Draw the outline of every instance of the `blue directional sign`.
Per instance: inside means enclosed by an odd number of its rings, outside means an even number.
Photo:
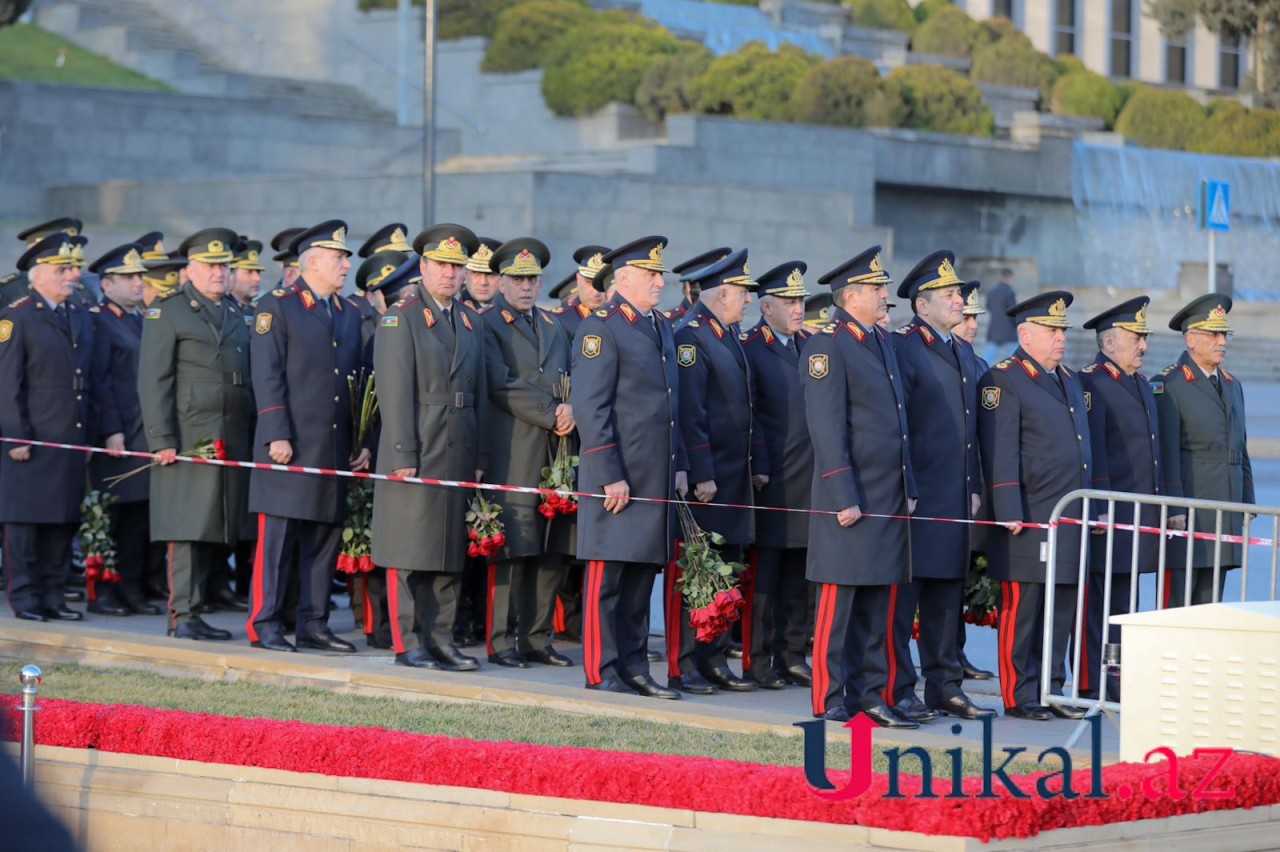
[[[1207,230],[1226,232],[1230,231],[1230,183],[1223,181],[1201,181],[1200,228]]]

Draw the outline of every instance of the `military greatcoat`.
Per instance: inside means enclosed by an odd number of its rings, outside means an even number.
[[[841,527],[833,514],[811,515],[806,575],[811,582],[839,585],[887,585],[910,581],[908,500],[918,497],[911,465],[903,388],[893,346],[878,328],[866,329],[840,307],[833,311],[832,321],[807,341],[800,365],[808,424],[813,443],[815,464],[811,490],[813,509],[835,512],[857,505],[862,513],[892,517],[863,518],[850,527]]]
[[[1171,496],[1254,504],[1255,498],[1254,482],[1247,446],[1244,394],[1240,380],[1219,367],[1222,395],[1185,351],[1176,362],[1152,382],[1158,414],[1164,493]],[[1214,542],[1203,540],[1194,542],[1192,567],[1211,568],[1214,564]],[[1165,563],[1172,568],[1185,567],[1185,539],[1175,538],[1170,540]],[[1220,565],[1233,567],[1241,564],[1240,544],[1222,544]],[[1199,511],[1194,523],[1197,532],[1216,534],[1216,513]],[[1223,534],[1241,536],[1243,522],[1241,514],[1228,513],[1224,515]]]
[[[90,364],[93,347],[93,325],[89,312],[68,300],[66,324],[35,291],[0,311],[0,393],[5,401],[0,404],[0,433],[8,437],[84,445],[89,435]],[[6,456],[16,444],[4,444],[0,450],[6,457],[0,469],[0,522],[18,524],[68,524],[80,521],[80,506],[85,490],[86,453],[33,446],[29,462],[16,462]]]
[[[484,470],[489,408],[484,346],[480,314],[455,299],[451,307],[455,314],[452,325],[421,283],[414,286],[381,318],[373,351],[381,417],[377,472],[387,474],[401,468],[416,468],[420,477],[471,481],[477,469]],[[373,560],[378,565],[404,571],[462,572],[467,561],[466,510],[473,493],[460,488],[381,482],[375,483],[373,519]]]
[[[180,452],[192,451],[200,442],[222,440],[229,459],[247,461],[251,458],[251,434],[254,406],[249,363],[249,329],[242,314],[231,307],[226,299],[215,305],[189,283],[159,297],[145,310],[137,387],[150,451],[172,448]],[[247,479],[236,469],[179,462],[151,470],[151,532],[153,540],[235,544],[238,540],[246,501]]]
[[[103,446],[107,437],[123,434],[126,451],[148,452],[137,385],[143,321],[142,313],[125,310],[107,298],[100,305],[90,310],[94,320],[94,345],[91,365],[92,377],[90,392],[94,445]],[[140,502],[150,499],[150,473],[146,472],[133,475],[113,485],[108,485],[107,478],[135,470],[146,462],[132,457],[116,458],[103,454],[95,454],[89,462],[93,487],[112,495],[119,503]]]
[[[482,316],[486,345],[485,351],[489,397],[492,404],[486,434],[489,443],[487,479],[499,483],[535,487],[541,482],[543,468],[550,465],[559,441],[552,433],[556,422],[556,409],[563,401],[558,396],[561,378],[568,374],[570,363],[569,339],[557,320],[547,311],[534,307],[531,322],[519,314],[500,293],[495,297],[494,308]],[[498,491],[490,498],[503,506],[502,518],[507,541],[499,559],[510,559],[543,554],[547,522],[538,512],[539,495]]]

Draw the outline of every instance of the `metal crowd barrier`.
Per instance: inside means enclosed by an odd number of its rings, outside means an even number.
[[[1180,533],[1169,527],[1170,514],[1186,514],[1186,542],[1184,602],[1192,599],[1194,541],[1206,541],[1206,533],[1195,534],[1197,513],[1214,512],[1215,518],[1213,540],[1213,602],[1217,604],[1223,584],[1222,550],[1223,542],[1224,517],[1229,514],[1242,515],[1240,581],[1241,601],[1248,600],[1249,587],[1251,522],[1257,517],[1271,518],[1271,534],[1254,546],[1268,546],[1270,553],[1270,581],[1267,600],[1277,600],[1277,583],[1280,576],[1280,507],[1085,489],[1070,492],[1060,499],[1051,515],[1048,534],[1041,685],[1041,704],[1086,708],[1088,715],[1119,712],[1120,702],[1107,699],[1107,676],[1122,664],[1118,646],[1109,642],[1116,530],[1135,530],[1129,562],[1132,572],[1127,613],[1138,612],[1139,580],[1139,551],[1141,536],[1158,535],[1155,609],[1164,609],[1168,567],[1166,558],[1169,540]],[[1063,695],[1053,694],[1051,681],[1053,654],[1051,635],[1056,586],[1058,543],[1063,535],[1078,535],[1081,539],[1075,618],[1071,638],[1069,691]],[[1080,661],[1086,622],[1086,587],[1090,579],[1090,546],[1105,546],[1102,640],[1097,650],[1097,697],[1090,698],[1080,695]],[[1082,523],[1070,518],[1063,520],[1065,510],[1073,504],[1080,504],[1080,518],[1088,519],[1093,501],[1106,501],[1105,522]],[[1143,525],[1142,506],[1160,507],[1158,526]],[[1130,524],[1116,524],[1116,505],[1134,507]],[[1084,723],[1067,744],[1069,748],[1083,731]]]

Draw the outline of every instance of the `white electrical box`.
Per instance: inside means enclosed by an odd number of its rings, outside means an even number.
[[[1190,755],[1196,748],[1229,748],[1280,757],[1280,601],[1211,604],[1116,616],[1111,621],[1121,625],[1121,717],[1120,758],[1124,761],[1141,761],[1152,748],[1166,746],[1179,755]]]

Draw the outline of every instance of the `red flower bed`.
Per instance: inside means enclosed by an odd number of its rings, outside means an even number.
[[[1042,831],[1280,803],[1280,761],[1240,753],[1230,758],[1209,787],[1236,790],[1229,798],[1195,800],[1116,795],[1121,788],[1139,791],[1156,768],[1145,764],[1113,765],[1104,771],[1105,799],[971,798],[982,789],[980,779],[966,778],[964,788],[970,799],[914,798],[921,785],[917,776],[902,776],[903,799],[886,799],[887,778],[877,775],[868,793],[847,803],[820,800],[807,785],[802,770],[722,760],[454,739],[371,728],[321,726],[296,722],[238,718],[120,705],[97,705],[47,699],[37,718],[39,744],[339,776],[362,777],[557,797],[865,826],[936,835],[968,836],[984,840],[1034,836]],[[1180,759],[1180,787],[1192,792],[1217,762],[1216,758]],[[1088,794],[1088,770],[1077,771],[1075,789]],[[1034,776],[1018,776],[1018,786],[1035,794]],[[849,773],[831,772],[832,782],[842,785]],[[950,781],[937,781],[934,789],[943,794],[950,790]]]

